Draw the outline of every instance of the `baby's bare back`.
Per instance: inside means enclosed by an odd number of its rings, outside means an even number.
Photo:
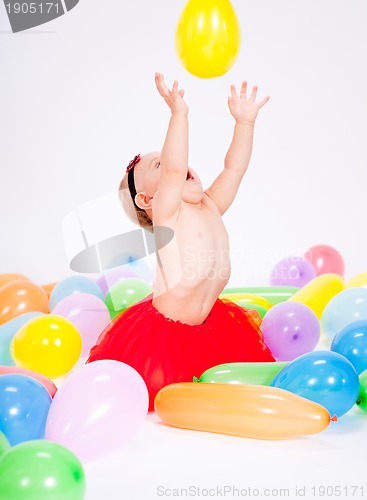
[[[217,298],[229,280],[230,272],[229,244],[227,232],[216,204],[204,193],[200,206],[182,202],[178,219],[172,227],[174,234],[172,241],[158,252],[158,261],[157,272],[153,302],[154,307],[166,317],[193,325],[200,324],[204,322]]]

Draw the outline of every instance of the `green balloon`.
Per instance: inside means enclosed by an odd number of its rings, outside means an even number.
[[[362,410],[367,413],[367,370],[365,370],[359,375],[360,385],[360,390],[358,398],[356,402],[356,403],[361,409]]]
[[[266,299],[270,304],[274,305],[287,300],[297,292],[300,289],[296,287],[282,286],[277,286],[273,287],[257,287],[235,288],[228,288],[224,289],[222,293],[246,293],[260,296]]]
[[[109,290],[105,298],[105,303],[109,309],[111,320],[113,319],[128,307],[143,299],[153,292],[151,285],[139,278],[129,278],[115,283]]]
[[[201,376],[199,380],[194,376],[194,382],[232,384],[270,385],[275,376],[289,363],[287,362],[244,362],[242,363],[230,363],[218,365],[205,371]]]
[[[2,432],[0,432],[0,458],[9,448],[10,450],[10,445],[8,441]]]
[[[45,440],[35,440],[21,443],[15,446],[1,456],[0,461],[0,498],[8,500],[82,500],[85,493],[85,475],[82,465],[72,452],[57,443]]]
[[[248,304],[244,304],[244,308],[252,310],[256,310],[259,314],[261,318],[263,318],[267,312],[267,308],[266,310],[263,306],[256,304],[246,303]]]

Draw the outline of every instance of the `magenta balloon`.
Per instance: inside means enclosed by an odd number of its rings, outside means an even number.
[[[79,332],[82,338],[82,351],[81,355],[87,355],[92,347],[96,344],[98,338],[110,321],[110,314],[108,308],[104,302],[95,295],[81,293],[67,296],[57,304],[53,310],[53,314],[65,317],[72,322]]]
[[[319,341],[320,335],[320,325],[317,317],[309,307],[303,304],[295,302],[284,302],[274,306],[267,312],[262,321],[261,328],[265,341],[275,358],[280,361],[290,361],[305,353],[313,351]]]
[[[111,360],[100,360],[85,365],[73,372],[60,387],[51,405],[46,424],[46,439],[57,442],[69,449],[83,462],[96,460],[118,449],[131,439],[141,426],[147,414],[149,398],[147,388],[141,376],[130,366],[122,362]]]
[[[131,270],[127,268],[124,269],[120,267],[116,267],[111,269],[100,275],[96,282],[102,291],[103,295],[106,296],[109,289],[116,283],[127,278],[135,278],[140,277],[136,273]]]
[[[312,247],[305,253],[305,257],[314,267],[318,276],[322,274],[331,273],[337,274],[343,277],[344,273],[344,262],[342,257],[338,251],[334,248],[330,246],[326,245],[317,245]]]
[[[302,257],[289,257],[278,262],[271,272],[270,283],[273,286],[292,286],[301,288],[316,277],[316,272],[312,264],[307,260]]]

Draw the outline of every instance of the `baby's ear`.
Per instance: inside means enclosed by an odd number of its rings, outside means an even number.
[[[135,201],[138,207],[144,210],[152,208],[152,198],[144,192],[139,192],[135,197]]]

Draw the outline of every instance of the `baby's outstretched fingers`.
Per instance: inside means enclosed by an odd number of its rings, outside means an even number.
[[[241,88],[240,95],[241,98],[246,98],[247,86],[247,81],[243,81]]]
[[[251,97],[250,95],[250,100],[254,101],[255,102],[258,89],[258,86],[255,85],[252,90]]]
[[[158,91],[162,97],[167,97],[169,94],[169,90],[165,83],[164,79],[163,74],[156,72],[155,75],[155,80],[156,86]]]
[[[261,100],[258,104],[259,108],[263,107],[269,100],[270,98],[270,96],[266,96],[265,98]]]
[[[238,97],[236,89],[234,84],[231,84],[230,89],[231,93],[231,97],[234,99],[238,99]]]

